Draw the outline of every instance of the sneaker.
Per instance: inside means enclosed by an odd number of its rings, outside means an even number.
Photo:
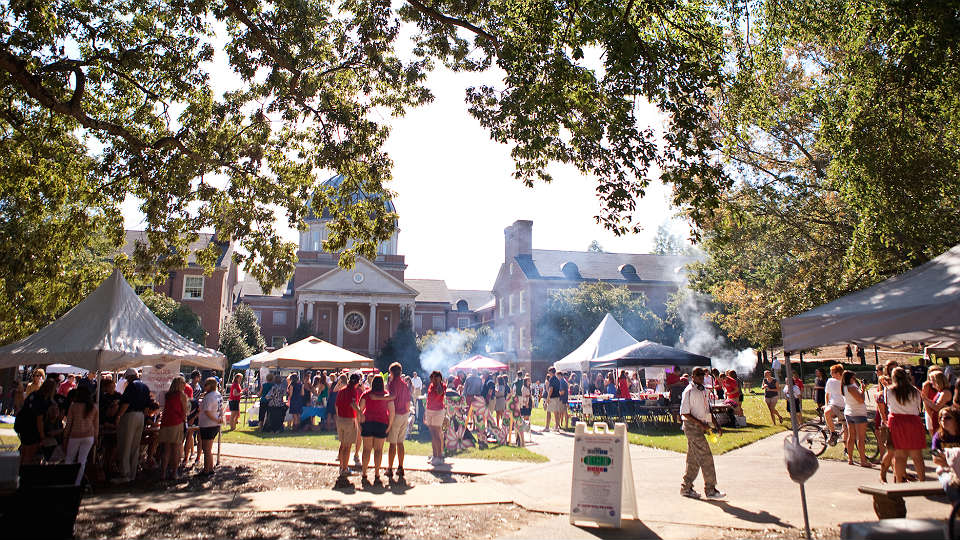
[[[726,498],[726,493],[722,492],[717,489],[712,490],[705,493],[706,499],[711,500],[722,500]]]
[[[693,499],[699,499],[701,498],[700,494],[691,488],[687,489],[681,489],[681,496]]]
[[[358,467],[361,466],[360,458],[359,455],[355,454],[354,457],[354,465]]]
[[[836,432],[832,432],[829,437],[828,444],[832,446],[837,444],[839,437],[838,433]]]

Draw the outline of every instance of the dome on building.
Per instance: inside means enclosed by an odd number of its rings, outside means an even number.
[[[378,200],[382,198],[379,194],[373,195],[369,195],[361,189],[352,194],[351,201],[355,203],[361,200],[371,199]],[[338,189],[345,179],[342,174],[338,174],[323,182],[322,186]],[[325,211],[321,217],[317,218],[313,210],[312,200],[307,203],[308,212],[306,220],[331,219],[329,212]],[[385,206],[387,212],[397,212],[391,199],[386,199]]]

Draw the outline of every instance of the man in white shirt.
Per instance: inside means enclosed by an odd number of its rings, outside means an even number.
[[[420,409],[420,396],[423,392],[423,379],[420,378],[420,374],[415,371],[414,370],[413,375],[410,379],[410,386],[413,392],[413,415],[418,421],[423,417],[423,413]]]
[[[825,398],[827,406],[824,416],[831,439],[831,444],[836,444],[836,435],[834,425],[834,418],[839,417],[843,414],[845,403],[842,391],[841,379],[843,374],[844,369],[842,364],[834,364],[830,369],[831,378],[825,383]],[[844,433],[844,439],[846,439],[846,433]]]
[[[683,428],[688,444],[686,459],[686,470],[682,480],[681,495],[686,497],[699,499],[701,495],[693,489],[693,482],[701,470],[703,471],[705,495],[708,500],[722,500],[727,496],[716,488],[716,473],[712,454],[705,436],[712,426],[716,428],[718,435],[721,431],[710,411],[709,396],[704,383],[705,369],[698,367],[692,371],[690,384],[684,389],[681,398],[680,413],[683,419]]]

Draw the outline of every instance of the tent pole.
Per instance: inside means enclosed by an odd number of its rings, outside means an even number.
[[[880,365],[878,351],[878,347],[875,343],[874,347],[875,357],[875,361],[876,365]]]
[[[793,376],[790,356],[790,352],[784,351],[786,370],[786,384],[788,391],[788,397],[790,403],[794,403],[794,386],[792,382]],[[802,482],[800,485],[801,499],[804,519],[806,538],[810,540],[811,537],[804,486]],[[794,440],[799,444],[797,418],[801,411],[795,411],[791,416],[791,423]]]

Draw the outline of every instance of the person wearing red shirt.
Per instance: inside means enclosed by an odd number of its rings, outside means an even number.
[[[665,377],[665,387],[667,391],[673,386],[680,383],[680,371],[679,367],[675,366],[672,371],[668,372]]]
[[[617,397],[624,399],[631,399],[629,378],[628,380],[626,371],[621,371],[619,376],[618,383],[618,388]]]
[[[66,396],[76,387],[75,380],[75,376],[71,374],[66,377],[63,383],[60,384],[57,392],[59,395]]]
[[[239,418],[240,402],[242,395],[242,385],[243,375],[240,373],[236,373],[230,388],[228,404],[229,405],[231,430],[236,430],[237,423]]]
[[[438,371],[433,371],[430,375],[430,383],[427,391],[426,402],[426,409],[424,421],[430,431],[433,454],[428,462],[433,465],[441,464],[444,460],[442,438],[442,430],[445,414],[445,396],[446,388],[443,382],[442,374]]]
[[[379,474],[382,457],[383,444],[387,437],[387,432],[396,412],[393,397],[386,393],[383,377],[377,376],[371,382],[371,388],[361,396],[359,407],[360,411],[359,417],[363,442],[362,455],[362,482],[365,484],[369,483],[367,472],[371,450],[374,457],[375,476],[374,485],[382,486],[382,481]]]
[[[161,481],[167,480],[169,468],[171,477],[176,475],[176,469],[180,462],[183,448],[184,436],[184,428],[188,406],[188,399],[184,389],[189,387],[182,376],[177,376],[172,381],[169,389],[165,396],[158,441],[163,447],[161,458]]]
[[[736,416],[743,416],[741,404],[741,393],[739,380],[735,371],[730,369],[726,374],[727,375],[722,381],[726,401],[734,407],[734,412]]]
[[[358,386],[361,376],[357,373],[352,373],[347,380],[347,375],[341,375],[337,387],[339,387],[335,404],[336,414],[336,425],[338,437],[340,442],[338,454],[340,467],[340,479],[345,479],[349,473],[349,458],[351,446],[355,443],[358,437],[357,414],[360,410],[358,406]]]
[[[400,480],[405,476],[403,466],[405,453],[404,442],[407,434],[412,395],[408,382],[409,378],[402,374],[402,367],[400,363],[394,362],[389,366],[390,378],[388,388],[389,394],[393,399],[395,413],[388,430],[387,440],[389,444],[388,455],[388,464],[386,475],[392,478],[392,468],[394,457],[398,458],[397,475]]]

